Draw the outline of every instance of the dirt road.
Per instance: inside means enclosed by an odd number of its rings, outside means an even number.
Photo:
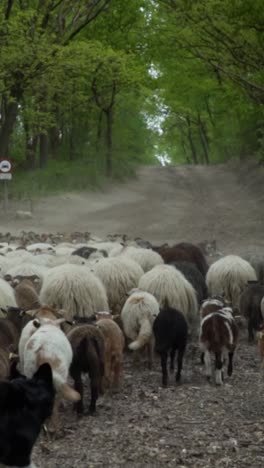
[[[37,466],[44,468],[62,467],[67,468],[164,468],[260,468],[264,466],[264,432],[263,373],[260,369],[260,361],[256,344],[248,346],[245,329],[240,336],[238,349],[235,354],[234,373],[231,379],[226,378],[223,387],[217,388],[214,383],[207,383],[197,352],[188,343],[181,385],[175,386],[173,374],[167,389],[161,388],[160,362],[157,357],[151,372],[142,362],[136,368],[129,353],[125,355],[123,384],[119,394],[107,394],[99,397],[97,417],[76,418],[69,404],[60,413],[61,430],[56,439],[50,439],[42,434],[35,448],[33,459]],[[102,193],[70,194],[42,199],[35,205],[34,218],[25,222],[14,219],[0,221],[0,231],[32,230],[38,232],[58,232],[88,231],[102,238],[111,233],[125,233],[131,237],[139,236],[154,242],[174,242],[183,240],[195,242],[216,240],[218,248],[222,253],[239,253],[247,250],[264,248],[264,219],[263,212],[264,190],[261,175],[256,170],[240,171],[225,166],[203,167],[190,167],[182,166],[169,168],[153,167],[140,169],[137,178],[127,183],[109,187]],[[86,378],[85,407],[88,403],[89,382]]]
[[[95,192],[75,194],[66,194],[42,199],[35,203],[33,220],[0,219],[0,231],[16,232],[23,229],[39,232],[57,232],[88,231],[100,237],[104,237],[108,234],[125,233],[131,236],[139,236],[154,242],[171,242],[183,240],[197,242],[216,239],[220,251],[239,253],[241,249],[264,247],[264,216],[263,212],[264,188],[255,178],[258,174],[255,170],[242,180],[237,170],[229,166],[220,165],[209,167],[200,166],[152,167],[144,167],[139,170],[137,178],[123,184],[111,185],[103,192]]]

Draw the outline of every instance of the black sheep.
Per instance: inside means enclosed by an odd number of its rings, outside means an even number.
[[[189,262],[181,261],[183,262],[175,262],[169,263],[181,272],[190,283],[191,283],[195,290],[197,294],[197,299],[200,306],[202,302],[202,301],[207,298],[208,294],[207,288],[206,284],[205,279],[201,273],[193,263]]]
[[[240,311],[243,316],[248,319],[248,341],[250,342],[254,341],[254,332],[258,330],[260,326],[263,322],[263,318],[261,312],[261,301],[264,296],[264,285],[262,285],[257,282],[249,282],[246,288],[241,295],[240,300]]]
[[[178,366],[176,376],[176,382],[179,382],[181,377],[182,363],[187,341],[188,327],[185,317],[181,312],[174,308],[170,307],[166,304],[164,308],[161,309],[153,324],[153,330],[155,338],[155,350],[161,356],[162,378],[162,385],[167,386],[168,379],[167,364],[168,354],[170,351],[170,367],[171,373],[174,369],[174,363],[176,351],[178,351],[177,362],[178,360]]]

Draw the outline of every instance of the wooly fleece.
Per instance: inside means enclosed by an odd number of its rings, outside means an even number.
[[[11,275],[13,277],[20,275],[21,276],[29,276],[36,275],[43,281],[44,277],[48,271],[48,268],[45,267],[41,265],[36,265],[32,263],[22,263],[18,265],[11,268],[7,271],[7,274]]]
[[[85,267],[70,264],[66,264],[50,269],[44,280],[40,293],[40,299],[41,303],[59,309],[66,309],[69,313],[69,319],[75,316],[82,317],[88,317],[101,310],[109,310],[106,292],[102,283],[98,278]]]
[[[12,287],[4,280],[0,278],[0,309],[1,307],[5,309],[9,306],[17,307],[14,291]],[[0,316],[3,317],[3,316],[0,310]]]
[[[63,396],[67,398],[66,394],[64,392],[64,387],[69,388],[67,384],[70,366],[73,356],[72,348],[69,341],[60,328],[50,321],[50,323],[41,322],[43,323],[27,341],[24,348],[23,362],[24,366],[23,370],[26,377],[31,378],[37,370],[40,365],[44,363],[49,363],[52,369],[53,382],[57,391],[61,392]],[[78,393],[71,389],[70,390],[72,396],[76,395],[76,402],[79,398]]]
[[[152,294],[157,300],[161,308],[162,308],[166,305],[181,311],[184,315],[189,325],[195,327],[198,322],[198,303],[196,293],[193,287],[186,279],[183,274],[172,266],[168,265],[159,265],[143,275],[139,282],[139,288]]]
[[[124,248],[121,254],[125,256],[130,258],[139,264],[142,268],[144,272],[146,272],[150,270],[157,265],[162,264],[164,263],[162,257],[157,253],[149,249],[142,248],[131,246]]]
[[[129,349],[136,350],[142,347],[150,341],[152,336],[152,329],[153,323],[159,312],[159,304],[153,295],[142,291],[136,291],[129,296],[122,310],[121,315],[125,334],[129,338],[134,341],[129,345]]]
[[[248,281],[257,280],[256,272],[250,263],[238,256],[232,255],[228,255],[218,260],[211,265],[206,276],[206,280],[208,291],[210,295],[223,294],[227,300],[231,302],[233,307],[239,308],[239,304],[240,296],[246,286]]]
[[[127,298],[126,294],[133,288],[137,287],[139,279],[144,273],[139,264],[128,258],[122,257],[114,257],[110,258],[105,258],[94,264],[94,270],[96,275],[100,278],[106,289],[111,310],[119,314]]]

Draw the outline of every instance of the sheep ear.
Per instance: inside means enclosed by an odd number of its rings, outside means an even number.
[[[26,314],[26,310],[25,309],[21,309],[19,313],[19,316],[22,317]]]
[[[61,324],[66,322],[68,321],[64,318],[59,318],[61,319],[57,319],[53,322],[57,325],[61,325]]]
[[[39,320],[35,319],[33,322],[33,324],[35,327],[36,328],[40,328],[41,324]]]
[[[24,314],[21,315],[27,315],[31,317],[34,317],[36,313],[36,311],[34,310],[29,310],[25,311],[24,309]]]
[[[7,315],[7,310],[1,307],[2,308],[0,308],[2,312],[6,315]]]

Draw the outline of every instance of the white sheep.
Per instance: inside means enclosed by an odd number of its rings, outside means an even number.
[[[26,247],[27,251],[28,251],[35,254],[40,253],[53,253],[55,252],[54,248],[51,244],[45,243],[36,243],[29,245]]]
[[[9,267],[8,261],[7,260],[4,256],[0,255],[0,277],[3,278],[7,271]]]
[[[89,241],[87,244],[87,247],[92,247],[97,249],[106,251],[109,256],[113,250],[116,249],[122,250],[123,249],[123,245],[118,242],[93,242]]]
[[[161,308],[168,305],[182,312],[188,323],[192,332],[195,332],[198,324],[198,303],[196,293],[193,287],[180,271],[169,265],[158,265],[141,277],[139,283],[139,288],[144,291],[146,291],[153,295],[157,300]]]
[[[109,310],[106,292],[103,285],[99,279],[85,267],[71,264],[66,264],[50,269],[45,277],[40,294],[40,299],[41,303],[46,304],[52,307],[61,308],[67,310],[72,318],[76,315],[80,317],[88,317],[101,310]]]
[[[7,274],[13,277],[18,276],[30,276],[35,275],[39,277],[42,282],[44,278],[49,269],[41,265],[36,265],[32,263],[27,262],[23,262],[16,266],[14,266],[7,271]]]
[[[149,361],[149,366],[151,367],[153,359],[153,334],[152,329],[154,320],[159,315],[159,304],[153,295],[136,289],[128,298],[121,312],[121,317],[125,334],[129,339],[134,340],[129,345],[130,349],[135,351],[147,345]]]
[[[9,307],[8,306],[16,307],[17,306],[16,302],[15,295],[13,288],[4,280],[0,278],[0,310],[1,308],[5,309]]]
[[[60,328],[60,324],[65,320],[61,319],[47,323],[42,321],[42,319],[35,319],[33,323],[36,324],[37,330],[30,337],[24,346],[23,363],[23,372],[26,377],[31,378],[40,366],[44,363],[49,363],[52,370],[53,382],[57,392],[56,399],[53,410],[52,424],[56,431],[58,422],[58,411],[60,399],[63,398],[70,401],[76,402],[80,400],[80,394],[70,387],[67,382],[69,374],[69,369],[72,361],[73,355],[72,349],[69,341]]]
[[[93,267],[95,273],[100,279],[104,285],[107,293],[110,309],[116,314],[120,313],[127,297],[127,293],[133,288],[137,287],[139,279],[144,273],[139,264],[128,258],[122,257],[104,258],[95,263]]]
[[[122,250],[121,255],[124,255],[130,258],[138,263],[142,268],[144,272],[146,272],[150,270],[157,265],[161,264],[165,263],[164,262],[161,256],[156,252],[150,249],[141,248],[139,247],[130,246],[126,247]]]
[[[247,285],[247,281],[257,280],[256,272],[249,262],[236,255],[228,255],[218,260],[211,265],[206,276],[206,280],[208,291],[210,295],[224,294],[226,300],[232,303],[233,308],[239,308],[239,302],[241,294]]]

